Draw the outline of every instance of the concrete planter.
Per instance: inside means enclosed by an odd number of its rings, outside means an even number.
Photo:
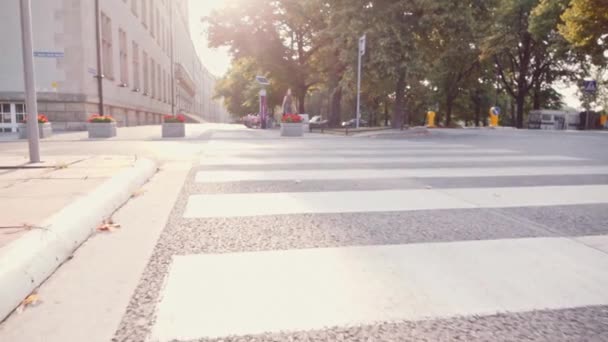
[[[39,134],[39,138],[43,139],[52,136],[52,126],[50,122],[46,122],[48,123],[38,123]],[[27,129],[27,125],[25,124],[19,124],[18,128],[19,138],[22,139],[26,139],[28,138]]]
[[[111,122],[107,123],[88,123],[87,127],[88,133],[89,138],[110,138],[116,136],[116,122]]]
[[[174,138],[185,137],[185,123],[167,123],[163,122],[162,125],[162,137],[165,138]]]
[[[290,137],[299,137],[303,135],[303,124],[301,123],[281,123],[281,136]]]

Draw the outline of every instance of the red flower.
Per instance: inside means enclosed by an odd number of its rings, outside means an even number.
[[[285,123],[300,123],[302,122],[302,118],[300,115],[296,114],[284,114],[282,118],[282,122]]]
[[[47,123],[49,122],[48,117],[44,114],[38,114],[37,119],[38,123],[41,124]],[[26,118],[21,122],[26,123],[27,123],[27,118]]]
[[[107,123],[114,122],[115,120],[112,116],[106,115],[104,115],[102,116],[98,114],[94,114],[90,116],[88,120],[89,123]]]
[[[183,114],[180,114],[176,115],[164,115],[163,120],[166,123],[184,123],[186,119],[184,115]]]

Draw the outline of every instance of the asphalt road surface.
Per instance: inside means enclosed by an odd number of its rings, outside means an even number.
[[[168,216],[156,234],[150,232],[150,249],[140,253],[132,246],[132,258],[141,261],[137,266],[115,265],[116,271],[125,269],[125,278],[109,275],[106,287],[115,288],[130,275],[135,281],[124,287],[124,302],[107,324],[114,341],[186,342],[209,341],[608,341],[608,134],[497,130],[436,131],[427,136],[350,138],[319,135],[286,139],[277,138],[278,133],[227,127],[209,130],[186,142],[173,142],[176,155],[181,151],[188,162],[182,173],[185,180],[163,186]],[[20,336],[18,330],[53,315],[51,310],[36,318],[35,307],[24,317],[11,317],[0,330],[0,338]],[[134,154],[135,147],[153,153],[158,142],[126,140],[108,149]],[[155,210],[127,209],[142,216],[132,224],[142,226]],[[82,142],[81,150],[85,153],[112,142]],[[51,147],[59,154],[75,141],[55,141]],[[62,323],[47,330],[48,337],[70,326]],[[103,308],[80,308],[92,313]],[[6,152],[11,143],[0,144]],[[162,156],[172,156],[169,148]]]

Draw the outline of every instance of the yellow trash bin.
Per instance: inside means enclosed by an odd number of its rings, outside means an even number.
[[[499,122],[500,108],[498,107],[491,107],[489,111],[490,127],[497,127],[499,126]]]
[[[601,127],[606,128],[607,128],[608,116],[608,115],[601,115],[600,118],[600,123]]]
[[[435,126],[435,121],[436,113],[432,111],[428,111],[430,112],[427,112],[427,127],[432,128],[436,127]]]

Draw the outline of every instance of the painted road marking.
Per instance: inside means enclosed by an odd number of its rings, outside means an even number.
[[[561,175],[603,175],[608,174],[608,166],[553,166],[505,167],[437,168],[397,169],[340,169],[336,170],[330,169],[318,170],[252,170],[238,171],[224,170],[219,171],[211,170],[201,171],[196,173],[196,182],[203,183],[214,183],[248,181],[273,181],[296,180],[346,180],[369,179],[422,178],[437,178],[444,177],[448,178],[479,177],[520,176]]]
[[[229,167],[235,165],[257,165],[280,164],[343,164],[348,165],[354,163],[374,164],[383,163],[452,163],[475,162],[509,162],[532,161],[580,161],[585,159],[563,156],[553,156],[549,155],[529,156],[520,155],[492,156],[433,156],[429,156],[411,156],[373,157],[345,157],[333,156],[298,157],[288,156],[282,157],[254,158],[227,157],[225,158],[201,158],[201,165],[220,165]]]
[[[608,255],[567,238],[532,238],[499,240],[356,247],[174,256],[166,287],[161,297],[152,334],[152,341],[190,340],[283,331],[298,331],[336,326],[351,326],[386,321],[414,320],[465,315],[486,315],[501,312],[520,312],[541,309],[558,309],[608,304]]]
[[[274,193],[199,194],[190,196],[184,214],[185,218],[238,217],[293,214],[324,213],[380,212],[449,209],[489,208],[535,206],[547,206],[608,203],[608,185],[583,185],[581,186],[552,186],[530,187],[492,188],[433,189],[366,191]]]

